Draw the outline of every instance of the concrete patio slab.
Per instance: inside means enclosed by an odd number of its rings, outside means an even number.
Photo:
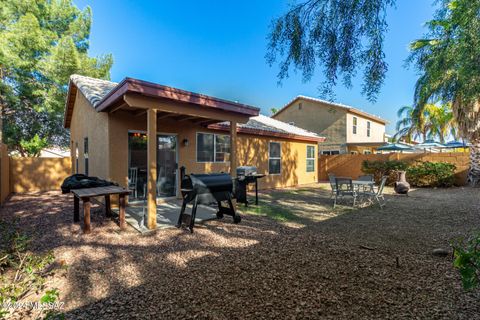
[[[157,229],[161,229],[175,227],[181,208],[181,201],[175,199],[164,203],[157,205]],[[144,233],[152,231],[145,226],[146,222],[146,204],[140,203],[135,203],[133,204],[129,204],[126,209],[126,221],[139,232]],[[198,205],[195,223],[201,223],[205,221],[216,219],[217,208],[213,206]],[[186,213],[190,214],[192,209],[192,205],[187,205]]]

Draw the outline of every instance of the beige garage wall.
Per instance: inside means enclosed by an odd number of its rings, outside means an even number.
[[[44,191],[59,190],[62,183],[65,178],[71,174],[71,158],[14,158],[10,158],[10,192],[20,193],[25,192]]]

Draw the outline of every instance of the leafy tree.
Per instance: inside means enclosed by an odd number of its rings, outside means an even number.
[[[441,143],[445,143],[447,138],[451,136],[456,140],[458,140],[457,127],[451,106],[452,105],[448,103],[440,105],[435,105],[430,112],[431,130],[431,135],[438,138]]]
[[[404,140],[409,143],[420,138],[424,141],[428,138],[430,130],[432,125],[431,120],[431,112],[433,105],[429,105],[417,116],[415,112],[415,108],[411,106],[402,106],[397,112],[397,116],[401,119],[396,123],[396,127],[397,133],[393,136],[397,140]]]
[[[301,3],[293,4],[288,12],[272,22],[266,59],[271,66],[276,63],[278,56],[282,59],[279,63],[280,70],[278,76],[280,82],[289,75],[289,71],[292,65],[294,69],[302,72],[304,81],[310,81],[317,66],[323,69],[325,77],[321,87],[324,95],[332,95],[333,88],[337,83],[339,76],[346,87],[352,87],[352,79],[356,74],[357,70],[363,68],[363,86],[362,93],[371,101],[375,101],[385,77],[388,67],[384,58],[383,45],[384,35],[387,29],[386,16],[386,10],[395,4],[395,0],[305,0]]]
[[[417,113],[417,108],[410,106],[404,106],[398,110],[397,115],[400,119],[396,125],[397,132],[395,135],[396,140],[403,139],[409,142],[411,142],[420,138],[423,141],[430,139],[438,138],[443,144],[449,136],[453,136],[456,140],[458,137],[457,132],[457,128],[450,104],[443,104],[439,105],[433,104],[428,104],[423,107],[422,112]]]
[[[420,114],[428,102],[437,101],[444,103],[452,102],[452,108],[458,131],[462,138],[470,141],[471,165],[469,172],[469,180],[473,182],[480,180],[480,65],[479,61],[480,53],[480,0],[440,0],[439,4],[440,8],[436,13],[434,19],[427,23],[428,31],[424,38],[416,41],[411,44],[412,53],[409,60],[419,70],[419,78],[416,84],[414,103],[415,101],[416,114]]]
[[[279,110],[277,108],[273,107],[272,108],[271,106],[270,111],[272,115],[276,114]]]
[[[3,141],[8,145],[10,150],[17,150],[23,155],[37,155],[36,148],[48,145],[68,145],[68,133],[62,126],[64,106],[69,78],[71,74],[76,73],[94,77],[108,79],[113,60],[111,55],[96,57],[88,57],[89,39],[91,20],[91,8],[80,10],[69,0],[0,0],[0,101],[1,115],[4,120]]]

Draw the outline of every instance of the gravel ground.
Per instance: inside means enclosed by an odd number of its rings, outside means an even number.
[[[249,210],[240,224],[234,226],[230,217],[196,227],[194,234],[175,229],[162,230],[142,236],[132,228],[120,233],[117,223],[104,217],[101,206],[93,209],[92,216],[92,235],[82,235],[81,224],[72,224],[73,204],[71,196],[52,193],[14,195],[1,210],[2,219],[17,219],[23,230],[33,238],[32,250],[38,252],[53,250],[58,261],[67,265],[68,269],[49,280],[48,285],[59,288],[66,319],[174,319],[178,318],[225,319],[480,319],[480,293],[476,292],[465,293],[461,287],[458,272],[452,268],[452,258],[432,256],[433,248],[449,248],[451,240],[467,235],[480,228],[479,189],[463,188],[414,190],[409,197],[395,196],[387,189],[387,206],[382,211],[376,206],[351,210],[345,207],[333,210],[325,186],[316,186],[261,193],[264,208],[268,202],[271,210]]]

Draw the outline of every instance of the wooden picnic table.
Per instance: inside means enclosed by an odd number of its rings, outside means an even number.
[[[120,228],[125,230],[125,204],[126,206],[125,196],[131,192],[123,187],[115,186],[108,186],[106,187],[101,187],[78,189],[72,189],[71,191],[74,195],[74,222],[78,222],[80,220],[79,215],[79,200],[81,199],[83,203],[84,213],[84,220],[83,233],[91,233],[90,220],[90,206],[91,208],[90,198],[104,196],[105,198],[105,212],[107,217],[111,217],[111,210],[110,195],[119,195],[119,214]]]

